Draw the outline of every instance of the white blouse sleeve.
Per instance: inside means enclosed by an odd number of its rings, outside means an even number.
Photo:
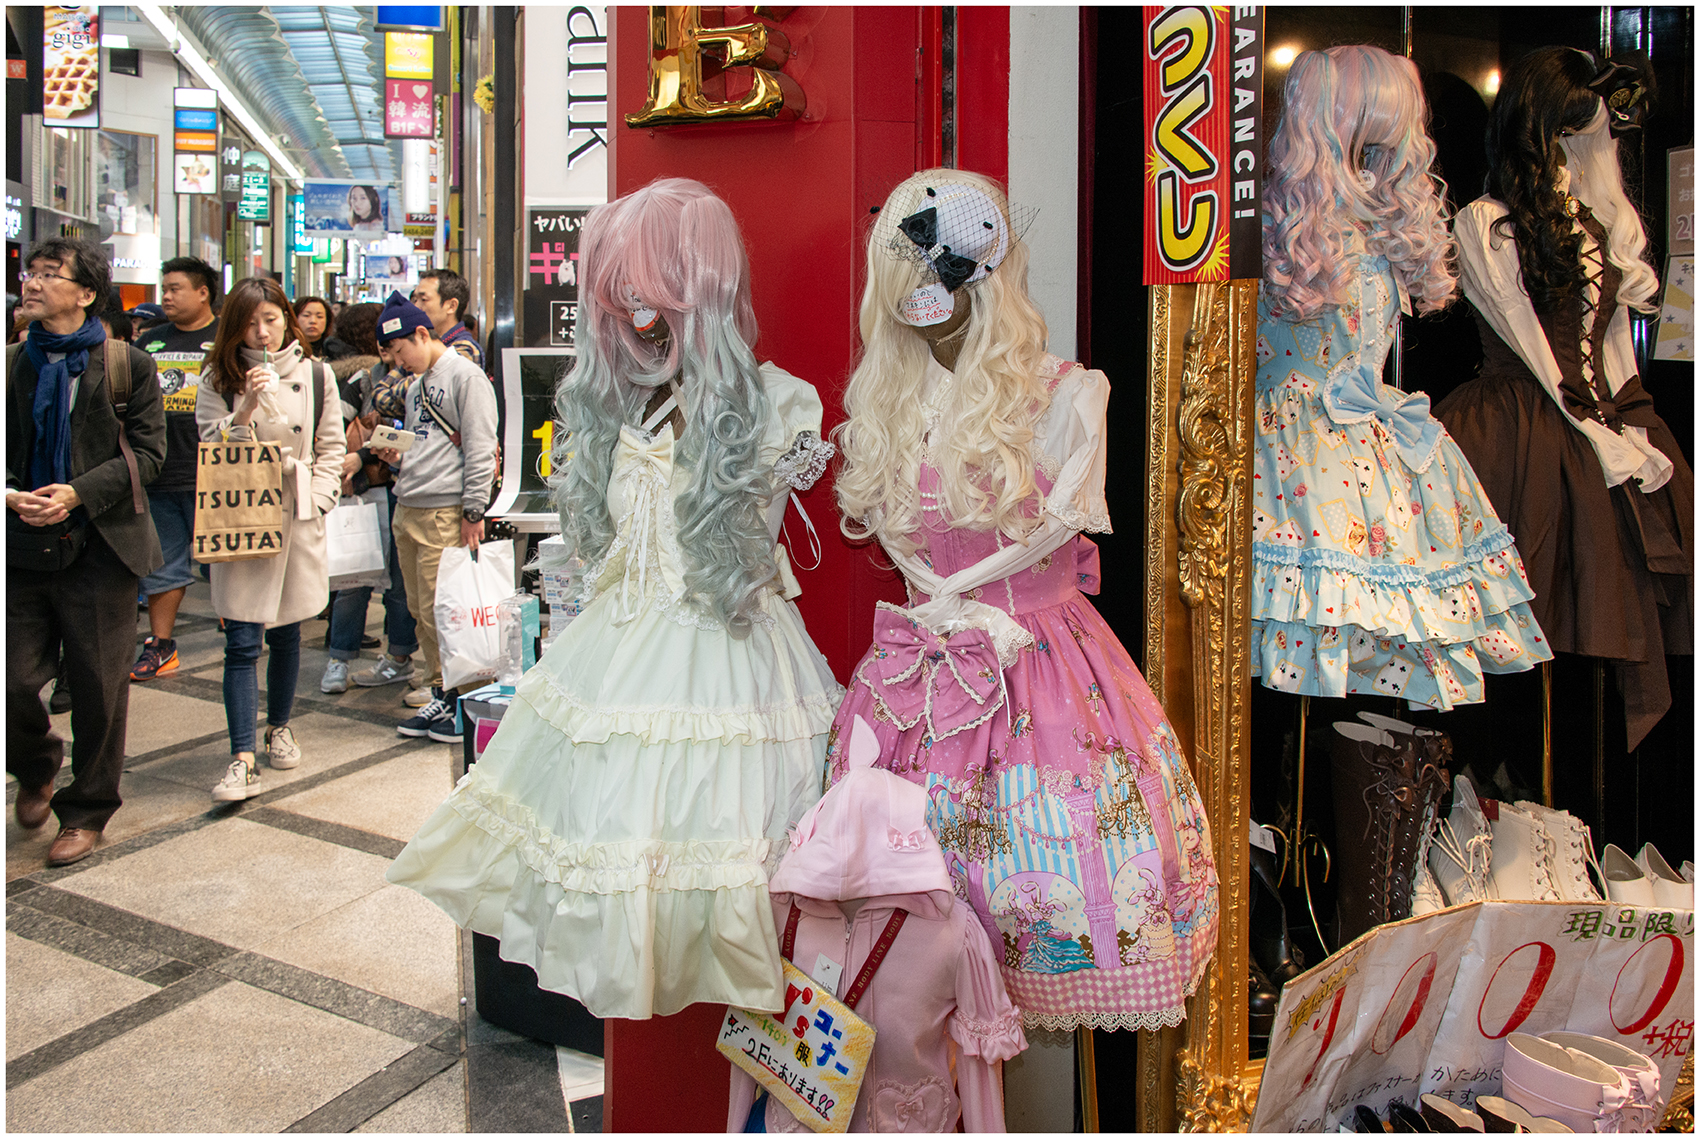
[[[1506,206],[1494,199],[1482,197],[1461,210],[1454,221],[1464,293],[1491,327],[1521,358],[1568,421],[1587,438],[1597,454],[1607,486],[1615,486],[1635,477],[1644,493],[1653,491],[1670,479],[1670,462],[1646,441],[1644,432],[1634,428],[1622,436],[1595,420],[1580,420],[1570,414],[1559,391],[1562,374],[1523,285],[1517,247],[1513,238],[1493,230],[1494,223],[1508,214]],[[1608,385],[1615,392],[1634,370],[1626,313],[1620,310],[1608,332],[1605,364]]]
[[[1035,443],[1041,454],[1041,462],[1054,482],[1045,506],[1046,512],[1077,531],[1112,532],[1104,495],[1107,464],[1106,417],[1109,383],[1103,372],[1074,366],[1058,383],[1049,409],[1036,430]]]

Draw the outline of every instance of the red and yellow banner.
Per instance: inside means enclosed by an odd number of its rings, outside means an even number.
[[[1145,151],[1144,284],[1229,280],[1231,49],[1233,34],[1228,7],[1197,5],[1144,8],[1142,41]]]

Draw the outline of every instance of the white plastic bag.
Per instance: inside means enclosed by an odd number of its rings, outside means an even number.
[[[465,547],[449,547],[442,552],[434,608],[444,689],[453,689],[494,679],[504,659],[498,628],[497,603],[515,593],[515,552],[512,540],[480,543],[476,557]]]
[[[387,587],[389,583],[387,553],[390,542],[387,491],[378,488],[358,497],[344,497],[325,519],[327,561],[331,591],[364,586]]]

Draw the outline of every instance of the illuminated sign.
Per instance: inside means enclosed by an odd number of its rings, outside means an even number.
[[[406,79],[432,79],[434,72],[434,38],[430,33],[386,32],[384,36],[385,52],[385,74],[387,78]]]
[[[263,152],[252,150],[243,154],[242,191],[238,204],[237,217],[242,220],[269,222],[270,176],[270,160]]]

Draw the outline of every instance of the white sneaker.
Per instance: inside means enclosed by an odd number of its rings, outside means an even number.
[[[1449,817],[1439,823],[1436,839],[1430,849],[1428,865],[1450,905],[1460,905],[1476,901],[1491,900],[1494,896],[1489,875],[1492,859],[1492,830],[1481,808],[1473,786],[1465,775],[1459,774],[1453,777],[1453,807]]]
[[[422,686],[405,692],[403,699],[404,705],[411,708],[423,708],[430,704],[436,697],[431,686]]]
[[[1694,890],[1692,881],[1671,868],[1669,864],[1652,844],[1648,843],[1642,847],[1635,860],[1653,884],[1655,901],[1660,908],[1693,909]]]
[[[1608,844],[1604,849],[1600,865],[1601,876],[1611,902],[1642,907],[1652,907],[1656,905],[1653,882],[1626,852],[1614,844]]]
[[[411,660],[400,661],[385,653],[372,667],[353,674],[351,678],[356,685],[363,687],[375,687],[413,680],[415,672],[415,665]]]
[[[1576,902],[1595,902],[1604,900],[1589,878],[1588,868],[1595,859],[1589,828],[1577,818],[1564,811],[1548,808],[1538,803],[1524,800],[1515,805],[1540,820],[1556,844],[1553,878],[1562,900]]]
[[[1554,876],[1558,844],[1537,817],[1511,803],[1501,801],[1498,805],[1498,819],[1492,824],[1491,835],[1492,858],[1489,875],[1490,886],[1497,899],[1511,901],[1546,901],[1563,900]]]
[[[260,793],[260,774],[257,767],[250,767],[240,759],[233,759],[223,779],[212,790],[211,795],[214,802],[229,802],[245,800]]]
[[[285,725],[278,727],[268,727],[265,734],[265,742],[271,768],[279,770],[286,770],[294,768],[301,762],[302,754],[290,728]]]
[[[347,661],[331,658],[327,662],[320,686],[322,692],[328,694],[339,694],[347,691],[350,684],[350,669]]]

